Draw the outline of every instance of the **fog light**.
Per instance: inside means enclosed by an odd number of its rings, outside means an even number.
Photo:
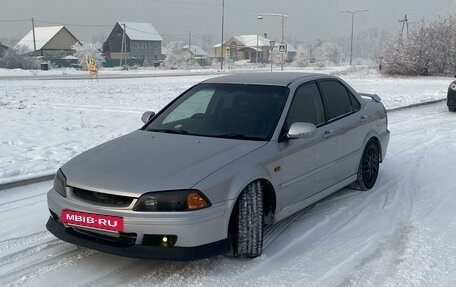
[[[164,234],[159,235],[155,235],[145,234],[143,238],[142,243],[144,245],[152,246],[167,247],[172,247],[176,244],[177,240],[177,236],[175,235],[162,235]]]

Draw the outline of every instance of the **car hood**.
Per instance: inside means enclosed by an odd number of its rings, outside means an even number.
[[[67,184],[70,186],[102,192],[106,192],[129,196],[137,196],[146,192],[185,189],[190,188],[215,171],[250,152],[263,146],[265,142],[202,137],[151,132],[139,130],[98,146],[77,156],[65,164],[61,169],[67,178]]]

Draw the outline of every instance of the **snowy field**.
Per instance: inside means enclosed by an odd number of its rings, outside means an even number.
[[[241,260],[223,256],[192,262],[175,262],[127,259],[82,248],[58,240],[46,231],[44,226],[48,216],[45,194],[53,182],[46,182],[0,192],[0,286],[300,286],[361,286],[366,287],[393,286],[456,286],[456,197],[454,181],[456,166],[456,113],[449,113],[444,102],[431,105],[389,113],[391,140],[385,161],[381,166],[377,183],[371,191],[362,192],[343,189],[309,209],[298,213],[267,230],[263,256],[252,260]],[[142,81],[136,82],[144,86],[135,88],[134,83],[127,82],[129,88],[122,89],[122,83],[109,83],[114,94],[102,93],[102,98],[94,99],[90,91],[97,89],[86,82],[68,83],[38,83],[21,83],[25,109],[18,109],[19,102],[10,103],[8,108],[2,107],[1,114],[7,113],[14,128],[24,127],[26,131],[15,133],[21,142],[11,142],[10,147],[26,149],[30,140],[38,146],[44,144],[41,150],[32,150],[33,158],[46,151],[50,151],[40,157],[42,161],[54,157],[49,166],[81,149],[138,126],[138,119],[143,108],[157,108],[176,92],[200,78],[190,77],[184,84],[164,89],[171,84],[168,78],[150,85]],[[372,82],[352,79],[356,87],[384,91],[391,88],[392,80],[379,79]],[[83,90],[88,91],[71,98],[71,103],[59,100]],[[429,89],[444,90],[437,85],[438,80],[432,80]],[[26,168],[26,163],[14,163],[2,162],[2,168],[5,164]],[[384,94],[385,102],[391,107],[397,103]],[[151,101],[151,92],[163,91]],[[37,99],[41,88],[42,85],[44,100]],[[412,89],[412,95],[424,95],[416,89]],[[132,93],[131,99],[125,94],[127,90]],[[16,158],[5,153],[11,161]],[[76,115],[77,120],[72,119],[71,114]],[[59,84],[65,92],[59,91]]]
[[[0,184],[28,177],[52,173],[61,165],[72,157],[89,148],[139,128],[142,124],[140,117],[145,110],[157,111],[187,88],[200,81],[216,76],[221,73],[214,71],[212,75],[198,75],[188,70],[186,75],[162,77],[133,78],[135,71],[127,71],[125,79],[100,79],[99,81],[58,79],[47,78],[31,79],[25,76],[29,71],[10,71],[0,70]],[[311,71],[338,74],[360,92],[376,93],[381,96],[387,108],[393,108],[426,101],[445,98],[448,87],[453,78],[388,78],[366,68],[347,72],[347,67],[336,67],[325,70]],[[6,77],[16,74],[17,80]],[[72,69],[72,73],[80,73]],[[47,71],[37,71],[42,74]],[[117,74],[121,71],[111,71]]]

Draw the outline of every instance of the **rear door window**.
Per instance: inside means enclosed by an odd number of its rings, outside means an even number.
[[[331,120],[353,112],[353,109],[351,101],[350,96],[345,86],[343,86],[340,82],[332,80],[327,80],[319,82],[327,104],[327,108],[328,118]]]

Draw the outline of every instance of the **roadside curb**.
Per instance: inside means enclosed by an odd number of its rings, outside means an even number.
[[[0,191],[16,187],[26,186],[27,185],[46,181],[54,179],[55,173],[51,173],[53,174],[49,174],[36,177],[30,178],[14,181],[3,183],[0,184]],[[387,112],[394,112],[407,109],[423,106],[442,102],[448,100],[445,98],[441,98],[443,99],[434,100],[426,102],[419,103],[406,106],[399,107],[390,109],[387,109]]]
[[[54,174],[49,174],[36,177],[29,178],[20,180],[3,183],[0,184],[0,191],[16,187],[26,186],[27,185],[46,181],[51,180],[54,178],[55,174],[53,173]]]
[[[397,107],[398,108],[387,109],[387,112],[393,112],[408,109],[423,106],[438,103],[448,100],[445,98],[441,98],[443,99],[434,100],[420,103],[412,104],[407,106]]]

